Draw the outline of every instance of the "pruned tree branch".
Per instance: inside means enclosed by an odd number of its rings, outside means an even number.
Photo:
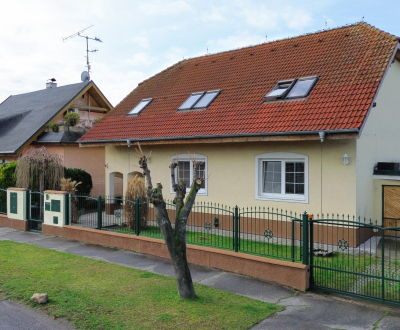
[[[148,168],[147,163],[147,159],[141,148],[140,144],[141,143],[137,142],[139,150],[135,148],[135,149],[138,153],[140,155],[139,160],[139,167],[142,168],[143,172],[144,177],[145,176],[147,183],[148,195],[149,193],[149,189],[150,191],[153,187],[151,178],[150,174],[150,170]]]

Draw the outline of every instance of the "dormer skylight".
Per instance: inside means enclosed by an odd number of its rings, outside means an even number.
[[[296,80],[288,80],[286,81],[281,81],[277,83],[274,87],[272,91],[265,95],[265,100],[272,100],[281,99],[285,97],[293,85],[295,81]]]
[[[212,91],[192,93],[189,97],[178,109],[179,110],[203,109],[207,108],[211,102],[215,99],[220,92],[220,90],[212,90]]]
[[[293,87],[288,94],[286,98],[299,98],[306,97],[309,93],[315,84],[317,80],[317,77],[310,77],[306,78],[299,78]]]
[[[140,113],[153,99],[154,98],[146,98],[148,99],[143,99],[127,114],[130,115],[136,115]]]
[[[179,110],[181,110],[192,109],[193,107],[204,94],[204,92],[199,92],[195,93],[192,93],[189,97],[179,108]]]
[[[296,79],[283,81],[279,81],[274,87],[272,91],[265,95],[265,101],[270,101],[286,99],[304,98],[304,97],[308,96],[318,79],[318,77],[307,77]]]

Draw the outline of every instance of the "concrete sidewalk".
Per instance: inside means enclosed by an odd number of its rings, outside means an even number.
[[[365,301],[349,299],[337,296],[307,292],[303,293],[276,284],[200,266],[190,265],[193,281],[205,285],[263,301],[275,303],[286,306],[284,310],[256,325],[251,329],[283,329],[288,330],[293,329],[300,330],[305,329],[322,330],[335,329],[360,330],[373,329],[400,330],[400,308],[377,304],[372,304]],[[8,240],[35,245],[55,250],[122,265],[128,267],[139,269],[167,276],[173,276],[173,269],[169,260],[118,249],[94,245],[62,238],[41,235],[36,233],[19,231],[11,228],[0,227],[0,240]],[[7,309],[2,308],[6,302],[0,302],[0,329],[37,329],[32,327],[32,321],[28,319],[32,316],[33,312],[22,305],[18,315],[26,315],[28,322],[24,328],[21,322],[22,316],[16,320],[20,323],[13,328],[11,323],[8,328],[2,326],[8,322],[12,322],[13,318],[7,316]],[[59,323],[43,315],[39,315],[49,322],[48,328],[44,324],[39,329],[73,329],[68,325]],[[19,308],[14,304],[11,308]]]

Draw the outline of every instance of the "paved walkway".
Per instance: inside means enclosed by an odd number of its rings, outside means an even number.
[[[300,293],[286,287],[252,278],[195,265],[191,265],[191,269],[193,280],[198,283],[264,301],[286,306],[284,310],[254,326],[251,330],[270,329],[277,330],[282,329],[289,330],[293,329],[300,330],[306,329],[321,330],[343,329],[350,330],[364,330],[371,329],[400,330],[400,308],[391,307],[386,305],[372,304],[362,300],[353,300],[337,296],[313,293]],[[149,256],[137,253],[55,237],[41,235],[36,233],[24,232],[9,228],[0,227],[0,240],[10,240],[25,243],[105,261],[168,276],[173,276],[173,269],[169,260]],[[40,330],[60,329],[64,330],[73,329],[69,324],[61,323],[46,316],[37,311],[5,301],[0,301],[0,329]]]

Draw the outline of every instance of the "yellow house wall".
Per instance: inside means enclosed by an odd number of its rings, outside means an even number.
[[[341,156],[346,153],[351,157],[355,157],[356,151],[356,140],[331,140],[327,139],[322,143],[318,141],[290,142],[267,142],[183,145],[141,146],[146,154],[152,151],[150,167],[153,183],[161,182],[164,188],[163,192],[164,198],[172,200],[174,196],[170,191],[170,183],[169,158],[178,154],[185,154],[189,151],[206,156],[209,179],[207,196],[198,196],[196,201],[214,202],[230,206],[237,205],[241,207],[252,206],[271,207],[296,212],[324,213],[355,214],[355,193],[356,189],[355,176],[356,167],[354,162],[344,167]],[[257,200],[255,197],[256,186],[255,163],[255,157],[263,153],[284,152],[296,153],[309,156],[309,194],[308,203]],[[126,192],[128,173],[142,170],[138,169],[137,158],[129,153],[135,154],[135,144],[130,147],[106,147],[106,162],[108,166],[106,170],[106,193],[112,195],[109,182],[110,173],[119,172],[123,174],[123,191]]]
[[[400,162],[400,131],[399,127],[400,111],[400,94],[397,89],[400,84],[400,63],[396,60],[390,67],[383,82],[376,99],[376,107],[372,108],[357,143],[357,214],[362,217],[372,218],[380,223],[382,220],[382,185],[400,185],[400,182],[396,180],[374,180],[373,175],[373,169],[377,162]]]

